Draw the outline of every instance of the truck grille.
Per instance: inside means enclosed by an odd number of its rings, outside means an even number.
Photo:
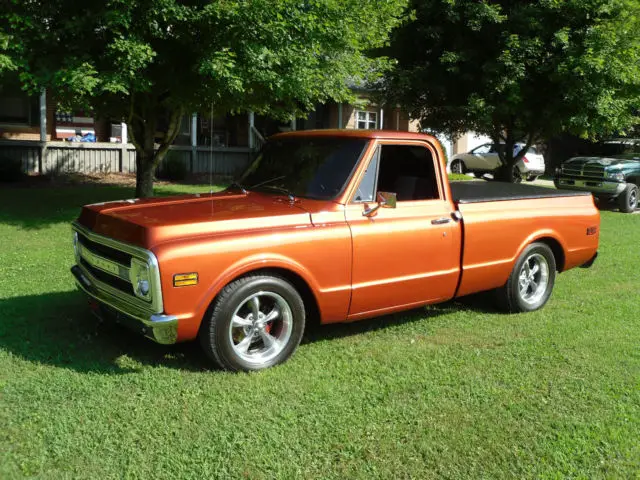
[[[98,289],[140,308],[155,313],[163,311],[162,297],[157,259],[153,253],[145,249],[96,234],[74,222],[73,227],[76,237],[76,259],[77,263]],[[148,266],[148,271],[150,287],[150,298],[142,298],[137,296],[130,278],[132,263],[134,259],[141,261]]]
[[[566,164],[561,166],[561,171],[563,175],[574,177],[591,178],[601,180],[605,178],[605,173],[604,166],[598,165],[578,165]]]
[[[115,288],[128,295],[134,295],[133,287],[131,282],[111,274],[93,266],[84,259],[80,259],[80,264],[94,276],[98,280],[114,288]]]
[[[81,245],[90,251],[96,254],[126,266],[130,265],[132,257],[132,255],[125,252],[91,240],[87,238],[84,234],[78,232],[78,240]]]
[[[78,240],[79,264],[93,276],[97,280],[128,295],[134,295],[133,287],[129,278],[129,268],[131,264],[132,255],[114,248],[91,240],[78,231]]]

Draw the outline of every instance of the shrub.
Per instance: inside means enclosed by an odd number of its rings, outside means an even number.
[[[156,173],[157,178],[170,181],[183,181],[187,176],[188,172],[188,168],[185,162],[179,157],[168,154],[161,163]]]
[[[25,175],[22,169],[22,163],[20,159],[16,158],[0,157],[0,182],[15,182],[21,180]]]

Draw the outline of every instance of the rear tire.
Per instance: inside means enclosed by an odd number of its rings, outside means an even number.
[[[521,183],[522,181],[522,174],[520,170],[517,166],[514,166],[513,169],[513,183]]]
[[[199,339],[202,347],[207,356],[222,368],[231,371],[248,371],[264,369],[284,362],[292,355],[301,341],[305,325],[305,308],[302,298],[295,288],[285,279],[276,275],[252,274],[233,281],[224,288],[213,303],[210,316],[204,320],[199,333]]]
[[[624,191],[620,194],[618,198],[619,208],[621,212],[626,213],[633,213],[638,206],[638,186],[632,184],[628,184]]]
[[[452,173],[461,174],[465,174],[467,173],[467,169],[463,161],[459,159],[457,159],[453,161],[451,165],[451,169]]]
[[[496,290],[497,301],[502,309],[511,313],[535,311],[544,306],[552,293],[556,274],[556,262],[552,251],[548,245],[539,242],[535,242],[526,247],[517,260],[506,284]]]

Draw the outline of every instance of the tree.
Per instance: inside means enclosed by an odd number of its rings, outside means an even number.
[[[226,1],[170,0],[32,0],[28,2],[12,0],[4,15],[10,40],[0,58],[11,68],[17,68],[27,89],[52,88],[61,104],[89,106],[98,116],[126,120],[137,153],[137,197],[152,196],[153,172],[176,137],[182,115],[191,111],[217,112],[250,110],[279,117],[303,114],[317,103],[332,99],[343,101],[350,98],[348,81],[375,77],[385,65],[384,59],[369,59],[364,52],[382,46],[403,14],[406,0],[307,0],[230,0]],[[158,147],[153,143],[158,134],[161,138]]]
[[[426,127],[452,135],[471,130],[491,137],[495,143],[506,144],[500,155],[503,166],[498,173],[502,179],[513,181],[514,166],[532,143],[567,131],[586,138],[619,132],[638,123],[640,99],[640,3],[636,0],[552,0],[533,1],[493,0],[412,0],[413,20],[398,27],[392,34],[391,47],[385,51],[396,60],[396,67],[383,82],[382,90],[389,102],[401,104]],[[523,140],[527,147],[514,155],[514,144]]]

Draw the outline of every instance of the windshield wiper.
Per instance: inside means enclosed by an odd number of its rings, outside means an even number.
[[[281,179],[285,178],[285,176],[284,175],[280,175],[282,176],[275,177],[258,183],[248,188],[253,189],[262,186]]]
[[[294,202],[296,197],[291,191],[283,187],[271,185],[267,185],[270,183],[284,178],[286,176],[282,175],[256,184],[248,188],[251,190],[258,188],[266,189],[270,189],[276,191],[286,194],[291,202]]]
[[[268,185],[262,185],[258,188],[266,189],[270,189],[284,194],[288,196],[290,202],[294,202],[296,198],[294,194],[290,191],[283,187]]]
[[[236,188],[240,190],[241,190],[242,193],[246,195],[248,192],[246,188],[244,186],[237,182],[232,182],[227,188],[227,189],[231,189]]]

